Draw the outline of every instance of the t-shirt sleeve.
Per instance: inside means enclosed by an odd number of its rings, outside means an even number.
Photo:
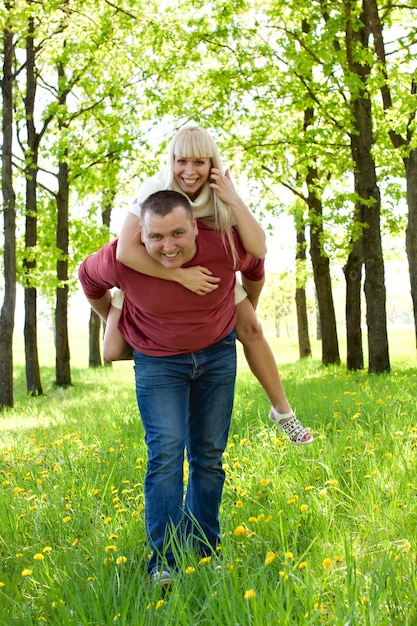
[[[78,270],[78,275],[83,291],[87,298],[94,299],[98,299],[105,295],[107,290],[119,286],[117,276],[116,268],[115,247],[117,240],[115,240],[106,244],[99,250],[88,257],[82,262]]]

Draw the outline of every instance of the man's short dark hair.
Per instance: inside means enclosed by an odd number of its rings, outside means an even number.
[[[179,206],[184,208],[191,222],[193,218],[193,214],[191,205],[187,197],[173,190],[163,190],[154,193],[149,196],[142,202],[141,207],[140,216],[142,219],[147,212],[151,212],[159,216],[163,217]]]

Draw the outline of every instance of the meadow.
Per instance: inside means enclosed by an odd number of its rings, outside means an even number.
[[[14,409],[4,411],[0,418],[0,624],[6,626],[56,625],[193,625],[359,625],[380,626],[417,624],[417,376],[412,330],[390,341],[392,373],[369,376],[366,371],[348,372],[343,366],[323,368],[315,345],[315,358],[298,362],[294,339],[272,340],[286,392],[300,419],[311,428],[316,441],[310,446],[295,446],[280,436],[268,417],[268,401],[240,355],[232,429],[224,459],[226,478],[222,510],[221,573],[210,559],[201,560],[186,552],[172,591],[163,597],[148,585],[145,564],[149,554],[144,531],[143,481],[146,469],[146,450],[136,404],[131,363],[117,363],[111,368],[87,369],[84,341],[73,353],[73,385],[66,389],[54,388],[53,352],[43,349],[43,397],[27,398],[21,346],[16,347],[16,400]]]

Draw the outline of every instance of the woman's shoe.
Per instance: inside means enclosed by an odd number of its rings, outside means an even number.
[[[269,413],[269,418],[275,423],[278,428],[283,430],[287,435],[292,443],[295,445],[305,445],[313,442],[313,437],[309,430],[305,429],[299,421],[292,410],[288,413],[284,414],[280,414],[273,406]],[[282,420],[286,420],[284,424]]]

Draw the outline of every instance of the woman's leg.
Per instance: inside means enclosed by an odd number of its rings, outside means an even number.
[[[251,370],[264,389],[271,403],[272,407],[270,414],[270,418],[281,427],[292,420],[292,412],[283,387],[273,353],[263,333],[262,327],[256,315],[249,298],[246,298],[236,305],[238,316],[236,328],[237,336],[243,345],[245,356]],[[304,432],[301,438],[296,441],[299,434],[305,430],[300,424],[300,428],[293,431],[289,434],[291,441],[295,443],[308,443],[314,439],[308,431]]]
[[[111,305],[108,313],[103,342],[103,356],[107,362],[133,359],[132,349],[122,336],[118,329],[118,321],[122,310]]]

